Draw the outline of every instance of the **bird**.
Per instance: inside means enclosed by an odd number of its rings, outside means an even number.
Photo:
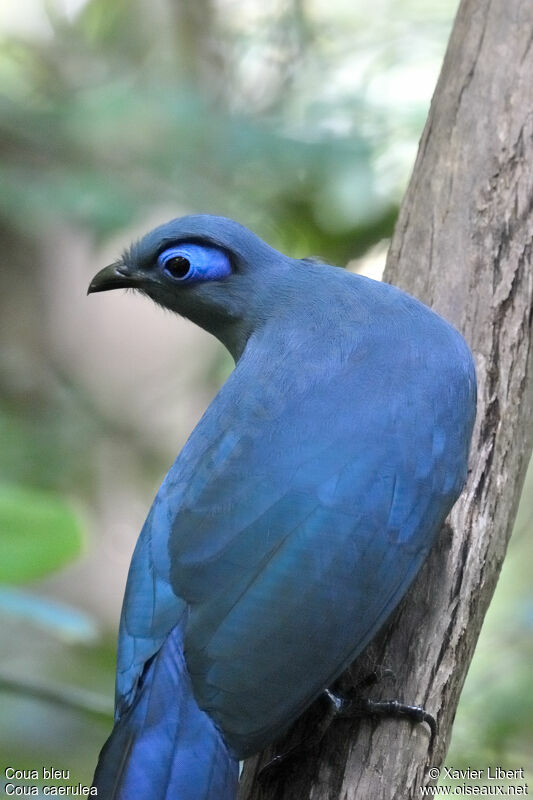
[[[94,779],[100,797],[124,800],[236,800],[239,762],[275,741],[331,685],[373,639],[403,597],[424,562],[438,532],[465,484],[476,405],[476,379],[472,354],[460,333],[430,308],[398,288],[313,259],[297,259],[280,253],[239,223],[221,216],[192,214],[163,223],[131,246],[119,260],[95,274],[87,293],[123,288],[136,290],[215,336],[233,356],[235,367],[193,431],[161,485],[139,537],[130,566],[119,627],[114,728],[100,755]]]

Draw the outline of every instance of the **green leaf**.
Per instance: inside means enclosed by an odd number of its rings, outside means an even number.
[[[14,486],[0,486],[0,583],[17,583],[41,577],[60,568],[80,554],[83,544],[82,527],[77,516],[65,501],[50,493]]]

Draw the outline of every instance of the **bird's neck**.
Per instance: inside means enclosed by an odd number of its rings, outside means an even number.
[[[221,341],[230,353],[236,363],[239,361],[245,350],[252,332],[250,328],[243,319],[235,322],[231,325],[227,325],[216,332],[212,331],[217,338]]]
[[[238,317],[229,317],[225,314],[218,314],[212,308],[204,312],[196,310],[193,318],[191,314],[192,321],[217,338],[226,348],[237,363],[241,357],[252,334],[254,327],[249,320]]]

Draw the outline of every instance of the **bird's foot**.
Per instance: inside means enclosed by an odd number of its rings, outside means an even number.
[[[358,693],[362,686],[366,687],[378,681],[372,680],[369,684],[367,678],[355,686],[351,697],[341,696],[329,690],[325,692],[338,717],[362,717],[366,716],[397,719],[407,719],[414,723],[426,723],[430,730],[430,737],[429,750],[432,751],[437,733],[437,726],[435,718],[422,707],[403,703],[396,700],[378,701],[362,697]]]
[[[426,723],[430,730],[429,750],[432,751],[437,732],[437,725],[434,717],[421,707],[402,703],[396,700],[376,701],[361,696],[361,692],[375,685],[385,679],[395,679],[395,674],[392,670],[378,666],[377,668],[357,682],[346,696],[330,689],[325,690],[321,696],[327,700],[327,709],[313,729],[312,733],[296,744],[273,757],[258,773],[259,780],[264,780],[273,775],[278,767],[307,752],[320,743],[326,732],[335,719],[371,716],[380,718],[407,719],[414,723]]]

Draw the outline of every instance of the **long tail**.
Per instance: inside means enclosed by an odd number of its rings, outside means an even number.
[[[238,763],[229,753],[220,734],[209,717],[196,705],[183,653],[182,628],[176,626],[145,671],[142,684],[132,705],[116,724],[101,752],[94,778],[94,783],[102,800],[235,800],[237,795]]]

